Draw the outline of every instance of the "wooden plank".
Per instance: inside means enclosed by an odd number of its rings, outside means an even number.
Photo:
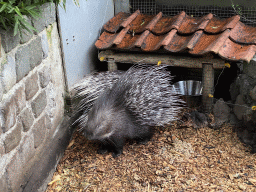
[[[147,53],[149,54],[143,53],[120,53],[109,50],[105,50],[107,51],[101,51],[98,55],[98,59],[99,57],[101,61],[106,61],[113,60],[117,63],[131,63],[136,64],[134,63],[149,64],[157,64],[160,60],[162,64],[166,64],[172,66],[191,68],[202,68],[202,63],[209,63],[213,64],[213,68],[216,69],[220,69],[225,67],[225,63],[223,59],[219,58],[214,58],[211,54],[203,57],[198,58],[194,58],[189,56],[183,56],[177,55],[179,56],[165,54]]]

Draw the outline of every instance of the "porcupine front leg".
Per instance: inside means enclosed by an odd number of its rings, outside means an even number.
[[[99,147],[97,151],[98,154],[103,154],[107,153],[110,149],[110,146],[106,144],[102,143],[101,144],[100,142]]]
[[[114,158],[115,158],[119,156],[123,153],[123,148],[125,140],[126,139],[118,137],[114,137],[112,138],[111,139],[113,145],[112,152],[113,159]]]

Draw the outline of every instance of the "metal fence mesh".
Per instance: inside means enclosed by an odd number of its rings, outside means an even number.
[[[179,6],[161,5],[157,5],[154,0],[130,0],[130,9],[131,13],[132,13],[139,9],[143,14],[156,14],[160,12],[161,12],[166,16],[172,16],[176,15],[182,11],[185,11],[187,15],[192,15],[195,17],[199,17],[209,14],[207,13],[212,13],[215,17],[224,18],[228,18],[233,16],[239,14],[241,18],[240,21],[244,23],[245,24],[256,27],[256,6],[254,7],[231,7],[233,6],[228,7],[208,6]]]

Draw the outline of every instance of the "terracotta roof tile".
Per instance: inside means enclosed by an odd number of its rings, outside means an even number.
[[[214,17],[213,17],[205,28],[204,31],[208,33],[218,33],[222,32],[227,29],[233,29],[239,21],[240,17],[241,16],[237,15],[227,19],[221,19]]]
[[[134,14],[119,13],[104,25],[104,31],[95,44],[98,49],[102,50],[111,49],[115,49],[120,51],[125,50],[136,51],[140,49],[145,52],[155,52],[162,51],[175,53],[180,52],[187,52],[193,55],[203,55],[211,52],[217,54],[222,58],[235,61],[242,60],[249,62],[254,56],[256,49],[256,28],[245,25],[239,21],[240,17],[239,16],[235,16],[225,19],[220,19],[215,17],[211,14],[209,14],[199,18],[192,17],[183,12],[173,17],[163,17],[161,12],[156,15],[142,15],[138,9]]]
[[[200,29],[202,29],[203,30],[209,22],[209,20],[214,16],[211,14],[209,14],[201,18],[197,18],[186,15],[183,20],[181,25],[178,31],[179,33],[186,34],[193,33]]]
[[[130,15],[131,14],[121,12],[107,22],[104,26],[104,30],[109,32],[114,33],[119,30],[119,29],[121,26],[123,22],[125,22]]]
[[[186,15],[185,12],[181,12],[180,14],[173,17],[163,17],[157,22],[155,26],[152,30],[152,32],[158,35],[161,35],[169,32],[173,29],[179,29],[180,25],[181,25],[182,21]]]
[[[219,54],[222,57],[226,59],[233,60],[233,61],[242,60],[249,62],[253,57],[255,54],[256,50],[256,46],[254,45],[244,45],[238,44],[234,42],[228,38],[219,51],[218,55]]]
[[[205,54],[209,52],[213,52],[217,54],[222,45],[224,44],[229,35],[230,31],[228,30],[225,31],[225,32],[217,34],[217,35],[203,33],[203,31],[199,31],[202,32],[202,33],[199,38],[195,44],[195,46],[191,48],[192,49],[188,52],[195,55],[201,55]]]
[[[234,28],[231,32],[230,37],[232,40],[238,43],[252,44],[256,44],[256,27],[254,27],[248,26],[240,22],[234,27]]]

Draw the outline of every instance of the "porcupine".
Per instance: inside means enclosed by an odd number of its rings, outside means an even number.
[[[74,97],[82,99],[75,107],[75,111],[72,120],[72,125],[79,125],[85,136],[90,140],[96,140],[100,141],[100,147],[97,153],[104,153],[111,150],[114,158],[122,154],[124,144],[126,139],[134,139],[140,142],[146,142],[153,136],[152,127],[168,125],[173,121],[178,119],[178,113],[183,108],[184,104],[183,100],[173,91],[171,84],[172,77],[166,69],[165,65],[158,66],[154,65],[135,65],[125,72],[117,71],[100,73],[88,76],[73,88],[78,91]]]

